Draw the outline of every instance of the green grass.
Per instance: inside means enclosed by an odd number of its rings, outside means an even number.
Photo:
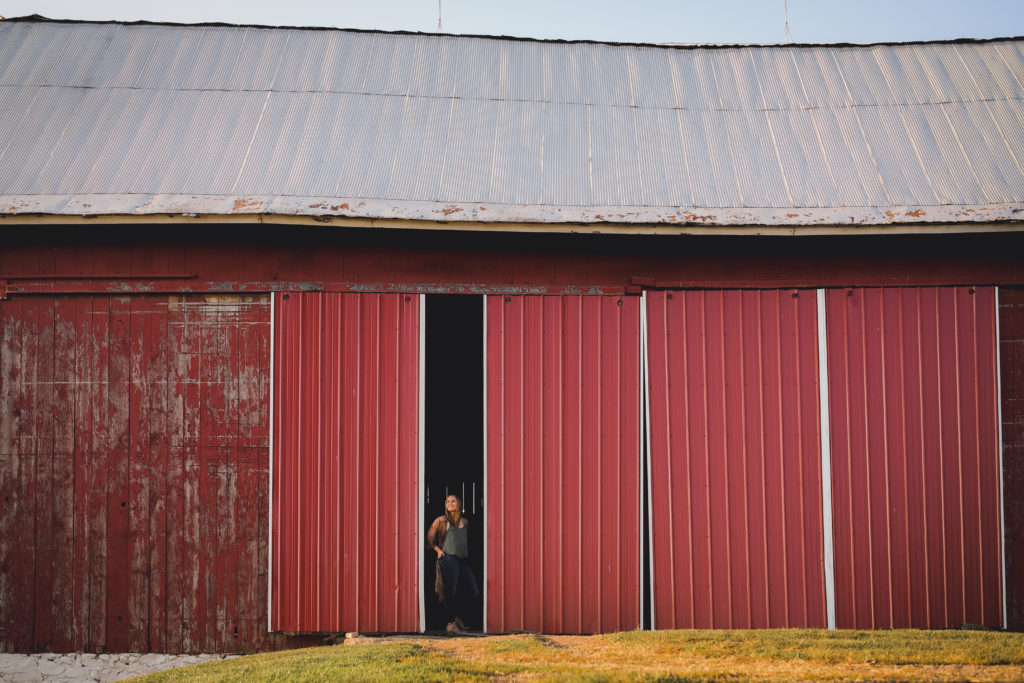
[[[367,645],[319,647],[260,654],[170,670],[135,679],[149,683],[164,681],[354,681],[378,680],[401,681],[483,680],[516,672],[519,668],[508,665],[479,665],[427,649],[418,644],[406,642],[384,642]]]
[[[529,634],[521,637],[488,638],[485,642],[486,651],[495,654],[507,654],[511,653],[522,654],[547,654],[549,649],[565,649],[546,636],[535,634]]]
[[[475,681],[523,677],[540,680],[629,681],[674,681],[877,680],[1024,680],[1024,635],[973,631],[832,631],[795,629],[751,631],[636,631],[589,637],[522,635],[480,638],[377,642],[266,653],[178,669],[140,679],[149,683],[159,681],[320,681],[324,680]]]
[[[709,658],[731,657],[739,659],[781,661],[799,659],[828,663],[866,664],[973,665],[1024,664],[1024,635],[997,632],[901,630],[879,631],[827,631],[811,629],[779,629],[775,630],[729,631],[679,630],[675,631],[636,631],[613,634],[605,637],[614,642],[640,645],[662,652],[685,649],[694,654]]]

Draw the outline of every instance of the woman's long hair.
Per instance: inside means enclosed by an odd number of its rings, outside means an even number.
[[[450,525],[458,526],[458,523],[462,516],[461,512],[462,504],[461,498],[456,493],[450,493],[445,498],[445,515]],[[455,517],[447,510],[447,499],[450,497],[454,497],[457,502],[457,507]]]

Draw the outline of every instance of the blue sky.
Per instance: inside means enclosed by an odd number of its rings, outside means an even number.
[[[732,43],[785,42],[783,0],[507,0],[441,0],[444,32],[632,42]],[[180,22],[217,22],[278,25],[323,26],[392,30],[437,31],[438,0],[366,0],[362,2],[298,0],[164,0],[157,2],[131,0],[0,0],[0,15],[10,17],[36,13],[53,18],[107,20],[142,20]],[[796,42],[863,42],[1024,36],[1024,0],[788,0],[790,32]]]

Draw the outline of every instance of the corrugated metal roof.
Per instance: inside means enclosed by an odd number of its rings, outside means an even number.
[[[0,214],[269,214],[479,222],[594,223],[665,223],[711,225],[847,225],[1015,220],[1024,207],[1024,53],[1019,39],[854,46],[653,46],[317,29],[22,21],[0,21]]]

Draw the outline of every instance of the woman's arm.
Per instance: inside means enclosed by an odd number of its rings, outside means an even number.
[[[437,553],[438,559],[445,554],[439,546],[443,542],[445,517],[439,516],[432,524],[427,535],[427,546]]]

